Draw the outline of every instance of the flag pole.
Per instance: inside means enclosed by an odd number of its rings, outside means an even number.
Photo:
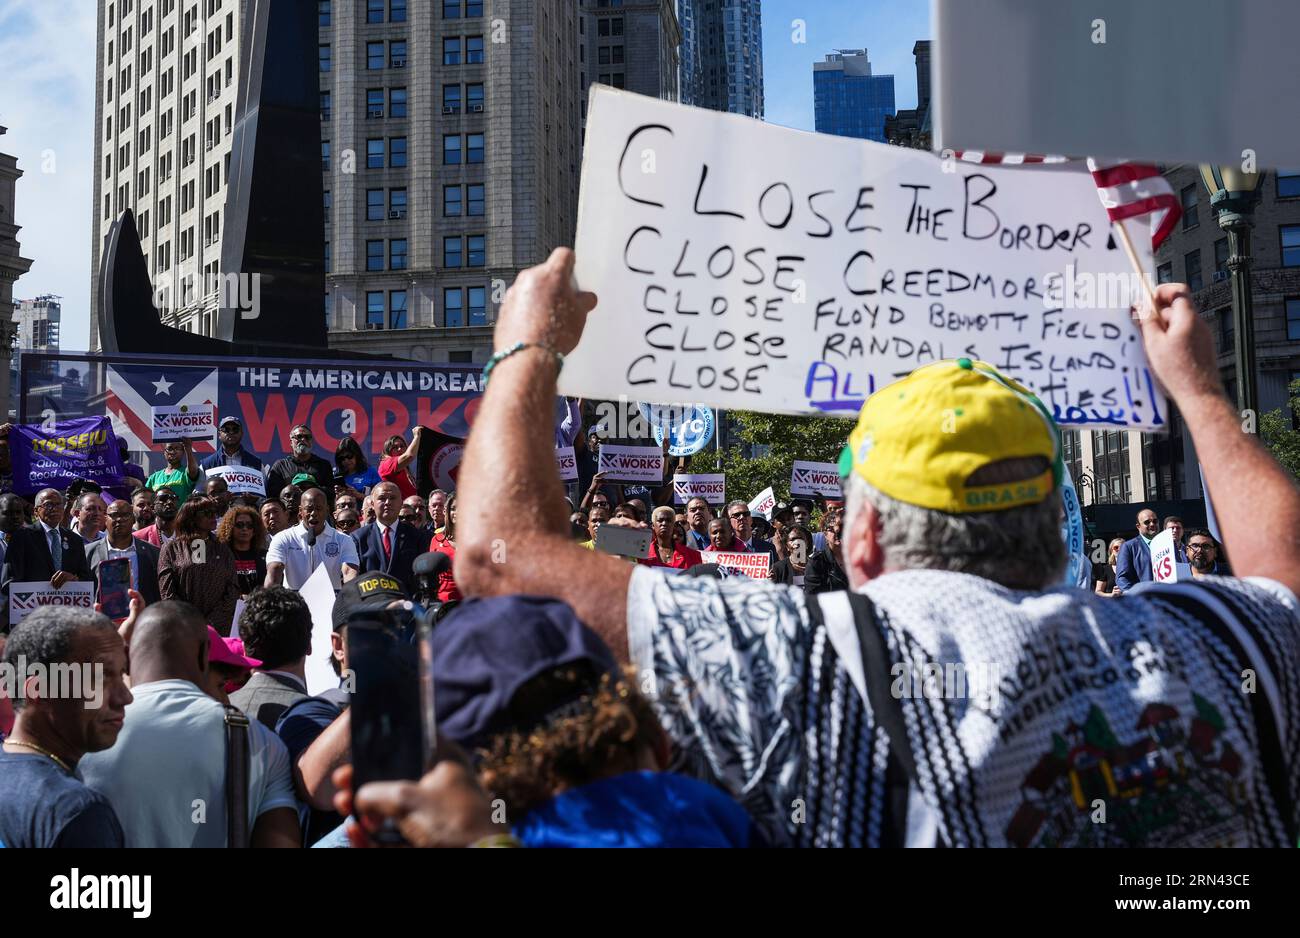
[[[1154,289],[1138,257],[1137,253],[1122,219],[1112,222],[1112,227],[1117,230],[1122,245],[1135,273],[1139,276],[1151,305],[1153,312],[1157,309]]]

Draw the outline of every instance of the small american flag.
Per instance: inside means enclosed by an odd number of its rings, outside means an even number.
[[[1141,216],[1149,216],[1152,250],[1156,250],[1174,229],[1182,214],[1180,202],[1169,183],[1154,165],[1117,161],[1104,163],[1088,158],[1086,162],[1095,182],[1102,204],[1113,224]],[[1085,163],[1082,158],[1053,155],[1019,154],[967,150],[954,152],[954,156],[962,161],[988,165],[1015,165]]]

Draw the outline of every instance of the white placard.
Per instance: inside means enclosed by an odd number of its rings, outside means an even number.
[[[579,285],[600,299],[560,377],[561,394],[607,399],[686,400],[718,407],[781,413],[854,414],[869,394],[926,363],[945,358],[980,358],[1036,391],[1061,424],[1153,429],[1165,423],[1165,404],[1148,369],[1129,306],[1141,293],[1122,250],[1113,245],[1093,180],[1086,171],[983,166],[942,159],[931,153],[848,138],[802,133],[735,115],[695,109],[594,85],[589,105],[575,271]],[[1150,268],[1150,244],[1137,248]]]
[[[673,476],[674,500],[676,504],[686,504],[692,498],[701,497],[711,504],[725,504],[725,474],[696,474],[680,473]]]
[[[1172,529],[1166,529],[1153,538],[1149,546],[1150,551],[1152,575],[1155,582],[1176,582],[1179,578],[1173,531]]]
[[[722,552],[710,551],[701,555],[706,563],[715,563],[729,575],[742,575],[755,579],[769,579],[771,555],[766,552]]]
[[[56,589],[47,581],[13,582],[9,585],[9,622],[11,627],[16,626],[29,614],[45,607],[93,609],[95,598],[95,584],[91,581],[71,581]]]
[[[1212,0],[1058,0],[1048,3],[1026,3],[1003,0],[940,0],[932,6],[935,43],[932,109],[935,147],[1124,158],[1163,163],[1221,163],[1236,166],[1253,153],[1260,167],[1300,166],[1300,140],[1291,121],[1278,119],[1278,103],[1300,99],[1300,70],[1295,67],[1295,37],[1300,28],[1300,6],[1292,0],[1256,0],[1234,3]],[[1178,51],[1156,67],[1151,58],[1153,48]]]
[[[339,685],[339,679],[329,662],[332,649],[330,637],[333,631],[331,615],[336,596],[326,564],[321,563],[312,573],[298,591],[311,612],[312,622],[311,651],[305,662],[305,674],[309,695],[316,695]]]
[[[565,482],[578,480],[578,474],[575,451],[573,445],[563,447],[556,447],[555,452],[557,467],[560,479]]]
[[[776,500],[773,487],[769,486],[765,489],[748,504],[751,514],[760,515],[766,519],[771,521],[771,512],[775,506]]]
[[[221,466],[206,470],[208,476],[219,476],[224,479],[231,494],[236,495],[250,494],[261,496],[265,496],[265,480],[263,472],[259,468],[236,466]]]
[[[239,625],[246,604],[244,598],[240,597],[237,601],[229,634],[229,638],[240,638]]]
[[[598,471],[605,473],[605,481],[610,482],[652,482],[658,485],[663,483],[664,457],[662,449],[658,447],[628,446],[609,444],[602,444],[599,449]]]
[[[791,490],[792,495],[821,495],[828,498],[837,499],[842,497],[839,472],[837,464],[795,460],[792,465]]]
[[[166,405],[156,406],[151,409],[152,431],[152,440],[156,443],[187,438],[193,440],[211,440],[216,434],[215,413],[215,406],[211,403],[186,405]]]

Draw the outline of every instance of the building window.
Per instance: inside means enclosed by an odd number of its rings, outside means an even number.
[[[609,65],[611,60],[610,52],[610,48],[606,46],[603,46],[598,49],[598,65]]]
[[[407,0],[390,0],[390,22],[407,22]]]
[[[443,186],[443,213],[444,217],[458,217],[462,215],[462,190],[459,185]]]
[[[448,362],[454,364],[471,364],[473,360],[471,351],[463,350],[453,350],[448,352]]]
[[[469,134],[467,138],[467,164],[483,163],[484,159],[484,134]]]
[[[1228,272],[1227,263],[1229,254],[1228,247],[1228,240],[1226,237],[1215,240],[1214,249],[1215,270],[1216,274],[1224,274],[1226,278]],[[1225,279],[1222,277],[1216,277],[1216,279]]]
[[[461,41],[459,37],[452,37],[443,39],[443,65],[456,65],[460,64],[461,49]]]
[[[390,68],[405,68],[407,60],[407,44],[405,40],[395,40],[390,42],[389,59]]]
[[[1235,324],[1231,307],[1224,307],[1216,311],[1218,322],[1219,354],[1228,354],[1234,352],[1235,338]]]
[[[443,165],[459,165],[461,162],[461,138],[457,135],[444,135],[443,142],[444,154]]]
[[[321,120],[328,123],[332,118],[332,93],[329,91],[324,91],[320,93],[320,106]]]
[[[1277,174],[1277,198],[1289,198],[1300,197],[1300,170],[1292,170],[1278,169]]]
[[[384,68],[385,64],[385,51],[383,42],[368,42],[366,45],[367,57],[367,70],[379,70]]]
[[[1160,284],[1172,282],[1173,278],[1172,273],[1172,263],[1168,262],[1157,266],[1157,283]]]
[[[466,64],[480,64],[484,62],[484,41],[482,36],[472,36],[466,38]]]
[[[1287,298],[1285,301],[1287,336],[1288,340],[1300,340],[1300,298]]]
[[[444,288],[444,327],[460,327],[464,325],[463,310],[463,294],[461,288]]]
[[[330,143],[327,141],[322,141],[321,146],[321,151],[322,167],[323,171],[330,171]]]
[[[394,88],[389,90],[389,116],[392,118],[407,118],[407,88]]]
[[[384,293],[380,291],[366,291],[367,318],[367,327],[383,328],[385,315],[384,300]]]
[[[469,287],[468,292],[469,322],[470,326],[487,325],[486,308],[486,287]]]
[[[324,244],[324,269],[327,274],[331,272],[332,268],[331,253],[331,243],[327,241]]]
[[[384,189],[370,189],[366,191],[367,211],[366,217],[368,221],[376,221],[384,219]]]
[[[404,188],[391,189],[389,195],[389,219],[404,219],[407,215],[407,190]]]
[[[384,89],[368,89],[366,93],[367,115],[368,119],[384,118]]]
[[[407,166],[407,137],[390,138],[390,167],[395,168],[403,168]]]
[[[403,270],[407,268],[407,257],[408,243],[406,239],[395,239],[390,242],[390,270]]]
[[[1185,254],[1185,270],[1186,282],[1190,290],[1194,291],[1202,289],[1203,285],[1200,252],[1198,249]]]
[[[366,22],[369,24],[378,24],[384,22],[385,14],[385,0],[367,0],[367,5]]]
[[[331,219],[332,198],[330,190],[326,190],[323,194],[323,214],[325,223],[330,223]]]
[[[389,292],[389,327],[393,329],[407,329],[407,290],[395,290]]]
[[[443,113],[448,115],[459,114],[461,109],[461,88],[459,84],[449,84],[443,86]]]
[[[1279,227],[1282,252],[1282,266],[1287,267],[1300,266],[1300,225],[1287,225]]]
[[[450,19],[460,18],[461,14],[461,0],[443,0],[443,18]]]
[[[465,7],[465,17],[479,17],[483,15],[483,9],[482,0],[466,0]]]
[[[367,169],[379,168],[383,168],[384,164],[384,139],[367,139]]]
[[[471,235],[467,237],[467,267],[484,267],[486,262],[485,257],[485,235]]]
[[[384,270],[384,244],[383,240],[368,240],[366,243],[366,271],[380,271]]]
[[[443,266],[447,268],[459,268],[463,266],[462,241],[459,236],[443,237],[444,248]]]
[[[1197,186],[1193,184],[1185,187],[1181,191],[1181,201],[1183,213],[1182,222],[1182,229],[1186,230],[1195,227],[1199,224],[1198,209]]]
[[[331,26],[331,0],[318,0],[318,26],[322,28],[326,28]]]
[[[470,216],[483,216],[485,213],[485,186],[482,184],[472,184],[468,186],[468,209],[467,214]]]
[[[482,113],[484,110],[484,85],[481,83],[466,84],[466,109],[467,113]]]
[[[319,72],[330,72],[332,67],[331,46],[327,44],[321,44],[318,48]]]

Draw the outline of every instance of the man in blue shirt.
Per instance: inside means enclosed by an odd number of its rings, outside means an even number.
[[[82,783],[75,770],[84,754],[109,749],[116,741],[132,696],[124,681],[126,661],[125,645],[112,622],[102,615],[83,609],[46,607],[29,615],[11,634],[4,650],[5,671],[14,677],[14,687],[6,689],[16,713],[15,723],[0,752],[0,846],[34,848],[59,847],[124,847],[123,830],[108,800]]]

